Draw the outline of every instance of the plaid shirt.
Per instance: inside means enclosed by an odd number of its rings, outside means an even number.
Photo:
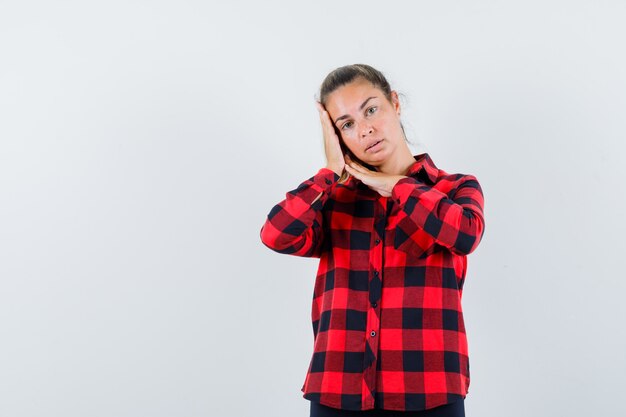
[[[405,178],[398,181],[389,197],[383,197],[352,176],[345,183],[338,183],[339,175],[326,167],[285,195],[286,199],[273,207],[260,231],[262,243],[278,253],[321,259],[314,286],[311,312],[314,340],[313,353],[301,391],[304,398],[335,408],[354,410],[378,408],[403,411],[428,409],[465,398],[470,384],[468,350],[461,301],[467,266],[466,256],[474,251],[484,235],[483,194],[477,179],[473,175],[449,174],[436,167],[428,154],[417,155]]]

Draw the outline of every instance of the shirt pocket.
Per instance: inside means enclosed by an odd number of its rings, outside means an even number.
[[[393,244],[394,249],[402,251],[409,255],[413,259],[423,259],[437,252],[441,251],[443,247],[437,244],[434,238],[422,229],[417,227],[411,220],[405,218],[397,223],[392,229],[387,231],[388,236]]]

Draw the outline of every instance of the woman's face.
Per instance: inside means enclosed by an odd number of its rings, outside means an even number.
[[[361,161],[375,167],[380,166],[384,161],[394,157],[399,146],[403,142],[404,137],[400,122],[400,106],[396,91],[391,92],[392,103],[388,102],[381,90],[362,78],[357,78],[356,80],[337,89],[328,96],[325,107],[348,149]]]

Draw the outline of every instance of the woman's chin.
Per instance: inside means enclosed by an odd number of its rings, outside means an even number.
[[[366,154],[362,159],[363,163],[367,164],[374,167],[377,167],[383,164],[387,156],[385,151],[383,150],[380,151],[375,153],[370,154]]]

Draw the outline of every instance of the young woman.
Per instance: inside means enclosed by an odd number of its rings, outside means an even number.
[[[302,388],[303,397],[311,401],[310,416],[354,416],[453,417],[464,416],[464,402],[470,383],[468,350],[461,301],[467,266],[467,256],[476,249],[484,234],[483,193],[475,176],[448,173],[437,167],[427,153],[411,155],[400,119],[400,106],[397,94],[379,71],[367,65],[357,64],[338,68],[330,73],[322,83],[318,108],[322,125],[327,164],[314,175],[286,194],[286,198],[273,207],[260,231],[262,243],[276,252],[320,259],[313,292],[312,317],[314,340],[313,353]]]

